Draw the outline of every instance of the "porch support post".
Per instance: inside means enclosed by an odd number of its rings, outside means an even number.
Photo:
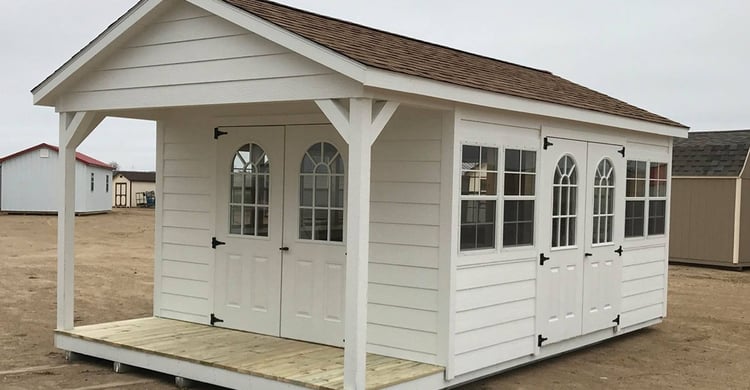
[[[371,151],[373,144],[396,110],[399,104],[395,102],[383,102],[375,103],[369,98],[351,98],[349,102],[348,112],[340,102],[325,100],[316,102],[349,145],[347,179],[348,184],[347,209],[347,242],[345,312],[344,389],[366,389],[367,299],[369,252]]]
[[[75,204],[75,176],[76,148],[102,120],[103,116],[97,114],[80,112],[82,113],[60,113],[58,165],[58,175],[60,182],[58,189],[58,238],[57,309],[57,329],[68,330],[74,328],[74,242]]]

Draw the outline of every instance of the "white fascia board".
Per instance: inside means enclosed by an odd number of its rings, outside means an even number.
[[[361,83],[365,78],[366,66],[303,37],[239,8],[220,0],[186,0],[190,3],[216,15],[247,30],[286,48]]]
[[[34,105],[53,106],[57,103],[54,98],[54,93],[61,84],[67,80],[98,55],[121,37],[145,16],[161,4],[166,0],[142,0],[125,14],[51,75],[31,91],[33,95],[33,101]]]
[[[589,110],[491,92],[476,89],[378,69],[370,68],[367,72],[367,77],[364,81],[364,86],[438,98],[456,102],[511,111],[570,120],[673,137],[687,138],[688,128],[666,125]]]

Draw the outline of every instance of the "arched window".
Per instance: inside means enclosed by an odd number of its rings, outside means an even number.
[[[269,230],[269,213],[270,161],[264,150],[258,144],[245,144],[236,151],[230,173],[230,226],[229,230],[230,234],[267,237]]]
[[[299,238],[307,240],[341,242],[343,241],[344,219],[344,166],[342,158],[336,147],[329,143],[323,142],[315,144],[308,149],[302,159],[300,170],[300,205]]]
[[[605,158],[599,163],[595,173],[594,184],[593,219],[593,231],[592,244],[611,243],[613,235],[614,201],[615,180],[613,163],[610,160]]]
[[[577,172],[575,160],[571,156],[567,155],[561,158],[556,166],[553,185],[552,240],[552,248],[572,246],[576,245],[576,232],[577,176]]]

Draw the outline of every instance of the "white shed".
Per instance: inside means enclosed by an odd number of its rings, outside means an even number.
[[[673,137],[687,137],[686,126],[542,71],[443,47],[260,0],[143,0],[33,91],[35,103],[60,111],[65,185],[59,192],[66,200],[60,216],[57,347],[75,352],[234,388],[429,389],[453,386],[659,323],[666,316],[670,162]],[[76,147],[107,115],[157,121],[157,189],[154,310],[151,318],[88,326],[73,325],[73,241],[72,200],[76,193],[72,157]]]
[[[152,171],[114,171],[113,188],[114,188],[112,200],[113,207],[125,207],[123,208],[137,207],[143,205],[144,199],[144,194],[148,192],[155,192],[156,186],[156,173]]]
[[[54,214],[59,210],[60,185],[59,178],[58,147],[43,143],[0,158],[0,211],[11,213]],[[110,190],[112,166],[82,153],[76,153],[75,173],[76,179],[75,213],[80,214],[102,213],[111,211]]]

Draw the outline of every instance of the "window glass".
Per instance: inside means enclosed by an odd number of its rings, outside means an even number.
[[[536,152],[511,149],[505,149],[504,185],[503,234],[503,247],[509,247],[533,244],[534,226],[534,214],[536,169]]]
[[[613,239],[614,197],[615,185],[613,165],[609,159],[604,159],[598,165],[594,179],[593,219],[592,244],[612,243]]]
[[[94,192],[94,174],[93,171],[90,175],[90,191]]]
[[[299,238],[305,240],[343,242],[344,220],[344,174],[343,159],[334,145],[325,142],[321,142],[311,146],[302,158],[300,169],[300,181],[299,199],[300,205]]]
[[[642,237],[646,235],[659,235],[665,233],[666,216],[667,172],[669,166],[665,163],[640,161],[627,161],[627,173],[625,228],[625,237]],[[648,218],[645,217],[648,211]],[[648,182],[648,192],[646,189]]]
[[[230,177],[229,212],[229,233],[233,234],[264,237],[268,237],[270,186],[270,161],[264,150],[258,144],[245,144],[236,151],[232,163]]]
[[[498,165],[498,148],[470,145],[464,145],[462,149],[461,178],[461,209],[460,250],[486,249],[495,247],[496,223],[496,209]]]
[[[109,179],[109,175],[105,175],[105,192],[109,192],[109,188],[110,184]]]
[[[552,243],[552,248],[561,247],[572,246],[576,245],[577,193],[577,170],[575,160],[570,156],[563,156],[557,164],[553,182]]]

